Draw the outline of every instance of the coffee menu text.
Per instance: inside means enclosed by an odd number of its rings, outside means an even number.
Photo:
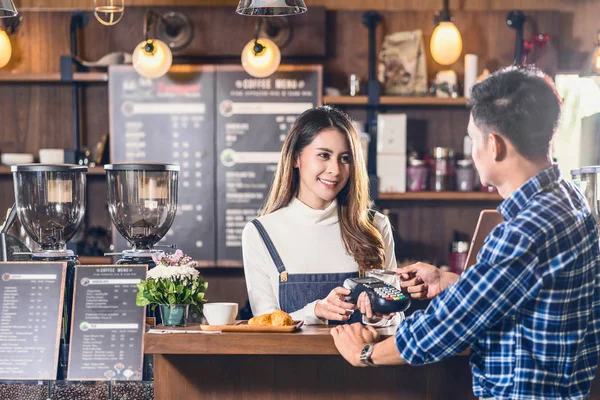
[[[112,266],[81,266],[77,268],[75,280],[75,290],[70,357],[68,368],[68,380],[142,380],[142,338],[144,331],[145,308],[136,306],[135,301],[138,290],[136,285],[146,277],[147,265],[114,265]]]
[[[0,267],[0,380],[43,380],[56,379],[65,278],[66,263],[31,263],[1,262]]]

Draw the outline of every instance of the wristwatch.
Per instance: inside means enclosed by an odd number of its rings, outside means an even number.
[[[371,358],[374,348],[374,343],[370,343],[366,345],[365,345],[361,351],[360,358],[360,362],[366,366],[375,367],[376,365],[372,362]]]

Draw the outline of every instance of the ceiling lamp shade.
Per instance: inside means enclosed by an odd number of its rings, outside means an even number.
[[[3,30],[0,30],[0,69],[6,66],[10,60],[12,53],[12,47],[7,32]]]
[[[462,51],[462,39],[460,33],[454,23],[449,21],[441,21],[433,32],[430,43],[430,49],[433,59],[438,63],[442,65],[448,65],[452,64],[458,60]]]
[[[285,16],[301,14],[307,11],[307,9],[304,0],[240,0],[236,10],[238,14],[249,16]]]
[[[159,40],[153,39],[141,42],[135,49],[132,55],[132,63],[135,70],[142,76],[153,79],[158,78],[166,74],[172,65],[172,53],[168,46],[163,42]]]
[[[0,18],[6,18],[15,17],[18,13],[18,12],[12,0],[0,0]]]
[[[265,38],[260,38],[258,39],[254,39],[247,43],[242,51],[241,62],[244,69],[248,74],[256,78],[264,78],[269,76],[275,72],[279,66],[281,61],[281,53],[279,48],[272,40]]]

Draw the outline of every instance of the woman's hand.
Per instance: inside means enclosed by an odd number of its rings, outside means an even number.
[[[362,292],[359,296],[357,300],[357,307],[360,311],[362,315],[366,318],[369,323],[375,323],[383,319],[389,319],[396,313],[386,314],[373,313],[371,304],[370,299],[366,292]]]
[[[349,303],[344,301],[344,297],[352,293],[349,289],[342,287],[335,287],[325,299],[317,301],[315,308],[315,315],[319,318],[327,320],[344,321],[348,320],[356,308],[355,304]]]

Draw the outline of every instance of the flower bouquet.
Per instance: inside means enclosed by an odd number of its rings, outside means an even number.
[[[137,285],[138,289],[136,300],[137,306],[151,306],[152,311],[159,305],[163,326],[185,326],[190,305],[194,307],[201,313],[202,305],[206,301],[205,294],[208,284],[196,269],[197,263],[179,249],[170,254],[161,253],[157,256],[153,256],[156,266],[148,271],[146,279]]]

